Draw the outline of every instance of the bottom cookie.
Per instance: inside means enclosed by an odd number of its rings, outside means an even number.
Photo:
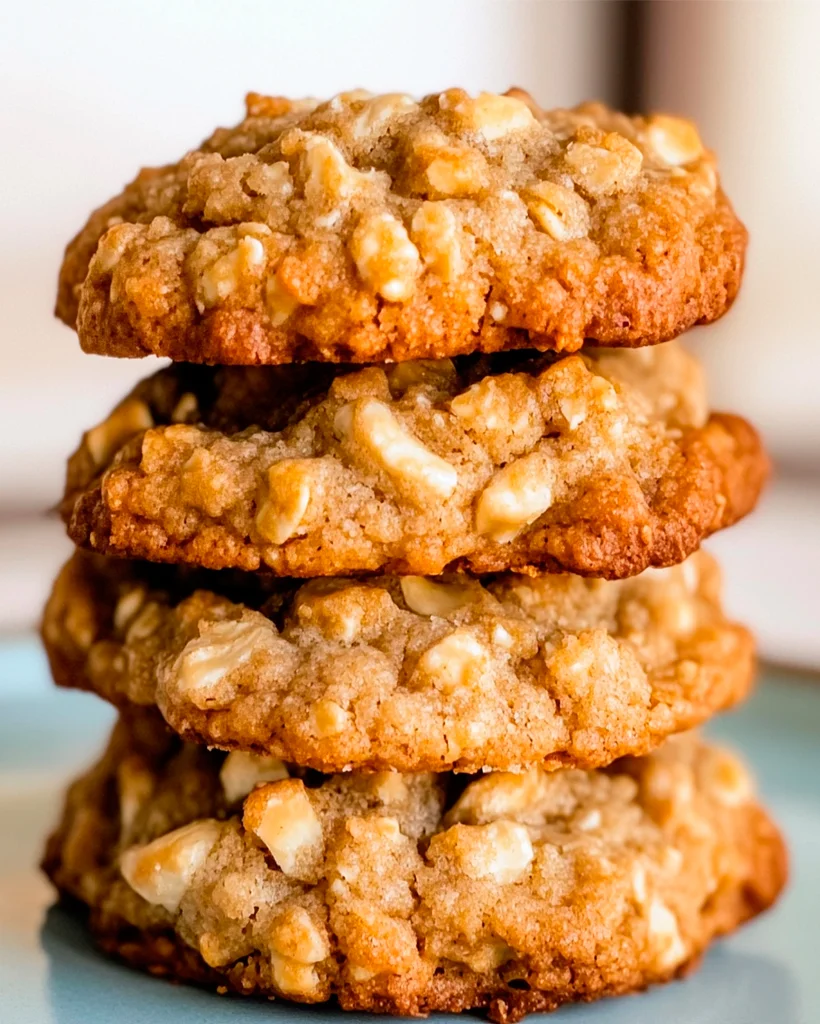
[[[484,1007],[495,1021],[510,1021],[569,1002],[634,991],[682,975],[712,941],[770,905],[786,881],[786,854],[778,831],[755,801],[749,777],[735,758],[688,735],[676,738],[647,758],[622,760],[606,771],[495,773],[477,777],[391,774],[296,775],[274,759],[210,751],[178,741],[152,713],[120,720],[101,762],[70,788],[62,822],[48,844],[43,867],[61,892],[87,906],[91,931],[103,949],[156,974],[246,994],[314,1003],[336,997],[343,1008],[412,1015]]]

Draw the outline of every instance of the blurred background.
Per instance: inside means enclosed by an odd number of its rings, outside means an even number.
[[[599,97],[629,110],[663,109],[694,117],[707,144],[718,152],[725,187],[753,235],[746,284],[732,312],[716,326],[687,335],[710,371],[714,406],[744,413],[762,429],[777,465],[776,481],[759,512],[709,544],[724,561],[729,607],[759,630],[764,655],[775,661],[820,670],[820,319],[817,315],[820,139],[816,124],[820,86],[816,48],[820,33],[820,4],[790,0],[626,2],[525,0],[301,0],[297,3],[268,0],[145,0],[121,3],[28,1],[0,14],[0,131],[4,153],[0,166],[0,551],[0,634],[20,634],[35,625],[52,576],[70,549],[56,516],[46,514],[61,494],[65,460],[84,429],[99,420],[134,381],[156,369],[158,360],[120,361],[82,355],[73,334],[50,316],[63,247],[92,209],[120,189],[141,165],[172,161],[220,125],[240,120],[246,90],[326,97],[346,88],[423,93],[458,84],[474,91],[524,86],[545,106],[568,105]]]

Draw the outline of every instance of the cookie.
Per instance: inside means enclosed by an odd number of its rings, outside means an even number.
[[[631,118],[593,103],[570,110],[543,111],[519,89],[503,96],[451,90],[416,101],[403,94],[344,93],[324,103],[249,95],[246,119],[233,129],[220,129],[176,164],[144,170],[121,194],[97,210],[65,251],[56,313],[77,329],[85,351],[116,356],[161,355],[180,361],[252,365],[305,360],[369,362],[441,357],[514,348],[575,351],[589,338],[605,345],[637,346],[663,341],[724,314],[740,286],[747,235],[719,185],[714,158],[705,150],[692,123],[664,115]]]
[[[211,746],[266,754],[326,772],[350,769],[420,771],[580,767],[595,768],[655,748],[667,735],[695,726],[747,694],[753,675],[753,641],[747,630],[726,620],[720,607],[718,570],[712,559],[702,551],[681,565],[622,581],[589,580],[569,575],[473,577],[371,577],[355,580],[333,578],[303,583],[274,579],[244,587],[234,573],[181,573],[177,569],[76,554],[59,575],[46,609],[43,634],[57,684],[92,690],[121,706],[158,706],[170,726],[185,738]]]
[[[293,367],[243,368],[169,367],[140,384],[106,421],[87,433],[70,463],[63,510],[74,542],[104,552],[146,559],[307,577],[381,571],[428,576],[459,568],[477,572],[547,570],[617,578],[682,561],[709,534],[739,519],[754,506],[769,467],[756,432],[740,418],[707,413],[700,367],[686,352],[672,344],[632,351],[599,349],[581,355],[524,357],[515,355],[414,362],[355,370],[310,364]]]
[[[118,725],[104,759],[70,789],[62,822],[49,843],[43,865],[59,890],[88,907],[91,932],[103,949],[152,973],[234,992],[316,1003],[336,997],[343,1008],[410,1015],[483,1007],[495,1021],[516,1021],[528,1012],[554,1009],[562,1003],[630,992],[681,975],[695,965],[709,942],[771,905],[786,880],[786,854],[776,828],[755,801],[749,776],[737,759],[687,734],[647,758],[620,762],[607,772],[493,773],[460,785],[454,776],[389,773],[299,777],[280,762],[186,746],[147,722]]]

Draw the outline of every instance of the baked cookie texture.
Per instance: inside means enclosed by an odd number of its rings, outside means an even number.
[[[757,433],[741,418],[707,413],[701,370],[691,356],[672,343],[634,351],[599,349],[565,357],[498,354],[492,357],[417,362],[353,370],[316,364],[277,368],[169,367],[140,384],[106,421],[87,433],[69,465],[63,511],[74,542],[103,552],[153,560],[308,577],[380,571],[426,576],[460,568],[476,572],[547,570],[615,578],[682,561],[707,535],[736,521],[753,507],[769,471]]]
[[[532,578],[508,573],[481,581],[467,576],[332,578],[305,583],[253,577],[244,585],[238,574],[192,572],[77,553],[59,575],[44,615],[43,635],[57,684],[93,690],[119,706],[156,706],[177,734],[208,746],[269,755],[322,771],[367,770],[424,771],[579,767],[602,768],[620,756],[646,753],[672,733],[691,728],[746,695],[753,677],[754,651],[750,633],[726,619],[720,607],[718,570],[713,560],[701,551],[682,565],[611,583],[562,574]]]
[[[787,859],[776,828],[755,801],[749,776],[736,758],[686,735],[649,757],[619,762],[606,772],[494,773],[461,786],[451,775],[352,774],[322,777],[292,775],[282,763],[184,746],[149,718],[119,722],[103,760],[69,790],[64,818],[48,845],[43,866],[61,892],[88,907],[91,931],[104,950],[153,973],[226,990],[314,1003],[336,997],[343,1008],[413,1015],[484,1007],[495,1021],[516,1021],[527,1012],[553,1009],[563,1003],[629,992],[681,975],[694,965],[709,942],[772,904],[785,881]]]
[[[704,149],[693,124],[669,116],[629,117],[596,104],[546,112],[521,90],[472,97],[457,88],[416,101],[402,94],[344,93],[326,102],[248,95],[246,119],[233,129],[220,129],[176,164],[144,170],[122,193],[97,210],[65,251],[56,313],[77,330],[85,351],[118,356],[162,355],[178,361],[254,365],[305,360],[368,362],[431,358],[515,348],[574,351],[588,338],[604,345],[645,345],[670,339],[694,324],[712,322],[729,307],[740,285],[747,235],[719,185],[714,157]]]

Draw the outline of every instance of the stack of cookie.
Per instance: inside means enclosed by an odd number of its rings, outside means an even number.
[[[169,166],[148,170],[94,215],[66,251],[57,310],[90,352],[130,357],[153,353],[176,361],[136,387],[70,458],[63,512],[78,551],[60,574],[45,613],[44,634],[56,683],[96,691],[121,710],[102,761],[73,785],[44,864],[59,891],[84,905],[100,946],[152,972],[238,992],[405,1014],[485,1006],[496,1021],[642,987],[683,973],[712,940],[772,903],[784,881],[784,848],[739,761],[687,732],[746,694],[753,674],[753,640],[721,610],[716,566],[698,544],[752,509],[767,473],[756,432],[738,417],[708,413],[699,365],[668,339],[724,313],[739,287],[746,238],[692,125],[668,117],[630,118],[597,105],[546,112],[520,91],[475,98],[455,89],[417,102],[404,95],[343,94],[321,104],[250,95],[246,119]]]

